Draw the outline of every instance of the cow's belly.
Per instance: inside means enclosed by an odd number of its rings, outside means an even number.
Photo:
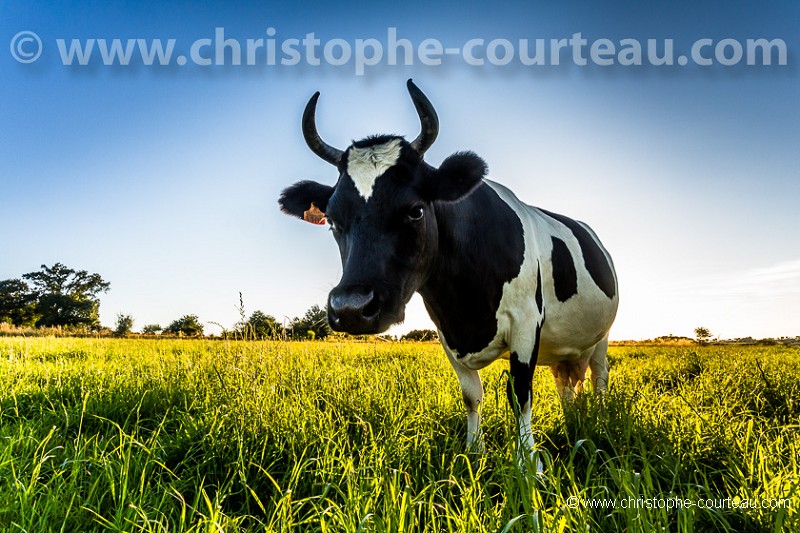
[[[552,365],[564,361],[573,361],[590,356],[592,348],[607,335],[616,314],[617,303],[616,299],[590,303],[576,297],[574,301],[553,305],[547,310],[546,317],[541,333],[537,361],[537,365]],[[527,320],[531,313],[524,313],[520,315],[505,315],[498,320],[498,330],[494,339],[483,349],[478,352],[465,354],[457,354],[457,359],[463,366],[476,370],[480,370],[500,358],[509,359],[511,347],[518,344],[514,336],[515,331],[529,331],[536,328],[536,324]]]
[[[602,336],[589,344],[583,343],[550,343],[542,342],[537,359],[537,365],[552,365],[564,361],[571,361],[579,359],[586,354],[587,350],[604,338]],[[479,352],[456,356],[458,362],[468,368],[479,371],[498,359],[510,359],[511,350],[505,342],[494,342]]]
[[[616,314],[617,300],[602,300],[588,306],[586,302],[565,302],[548,313],[542,332],[537,364],[542,365],[550,365],[565,361],[573,361],[590,355],[593,347],[607,336]]]

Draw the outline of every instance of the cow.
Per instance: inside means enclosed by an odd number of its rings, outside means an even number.
[[[319,92],[310,97],[301,120],[305,142],[315,154],[338,169],[338,180],[334,186],[304,180],[284,189],[278,202],[282,212],[316,224],[327,224],[339,248],[342,265],[341,281],[328,293],[328,321],[334,330],[357,334],[377,334],[404,320],[405,306],[415,292],[420,294],[459,382],[467,415],[467,449],[478,453],[484,449],[480,426],[483,389],[478,371],[501,357],[510,360],[508,396],[518,418],[517,460],[523,470],[533,465],[541,472],[531,428],[532,381],[535,365],[549,365],[564,403],[580,390],[589,367],[594,390],[604,392],[608,381],[607,345],[609,332],[618,308],[618,283],[611,257],[589,226],[565,216],[525,204],[503,185],[486,179],[487,164],[472,151],[460,151],[444,159],[437,169],[423,159],[439,132],[439,121],[435,108],[410,78],[406,84],[421,123],[421,133],[411,142],[398,135],[373,135],[352,143],[345,151],[324,143],[317,132],[315,115]]]

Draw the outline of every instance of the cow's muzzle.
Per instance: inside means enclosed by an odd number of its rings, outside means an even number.
[[[381,328],[380,322],[382,306],[380,296],[370,289],[361,287],[354,288],[336,288],[329,294],[328,317],[332,329],[353,334],[367,334],[378,333]]]

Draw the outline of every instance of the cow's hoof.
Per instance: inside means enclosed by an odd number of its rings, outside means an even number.
[[[532,451],[528,454],[525,454],[518,456],[518,467],[521,473],[526,474],[530,472],[534,473],[537,477],[542,477],[544,474],[544,467],[543,463],[539,457],[539,455],[536,451]]]
[[[483,439],[478,439],[473,441],[468,441],[466,447],[468,453],[473,454],[485,454],[485,445]]]

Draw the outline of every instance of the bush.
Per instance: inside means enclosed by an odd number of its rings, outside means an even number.
[[[128,315],[124,315],[120,313],[117,315],[116,326],[114,330],[114,335],[119,337],[123,337],[131,332],[133,326],[134,320],[132,316]]]
[[[437,332],[429,329],[422,330],[411,330],[406,334],[401,337],[401,340],[406,341],[435,341],[439,339]]]
[[[180,336],[187,336],[191,337],[198,336],[202,336],[204,327],[200,322],[197,315],[186,315],[171,323],[163,332]]]
[[[164,329],[158,324],[147,324],[142,329],[142,333],[146,335],[155,335],[161,332]]]

